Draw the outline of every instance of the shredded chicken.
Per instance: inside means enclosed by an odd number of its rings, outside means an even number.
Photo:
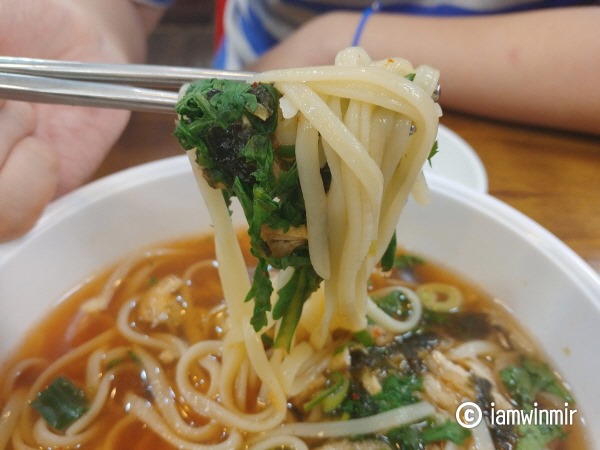
[[[374,372],[369,370],[363,370],[360,377],[361,383],[367,392],[372,396],[378,394],[382,389],[381,383],[380,383],[378,378]]]
[[[184,309],[184,304],[179,300],[178,292],[183,284],[183,280],[173,275],[169,275],[162,279],[141,297],[137,308],[138,320],[148,323],[153,329],[160,325],[164,325],[171,330],[177,328],[181,322]]]
[[[290,226],[287,232],[284,232],[280,229],[274,229],[265,224],[261,227],[260,236],[267,244],[271,252],[271,256],[279,258],[289,255],[297,248],[307,244],[308,240],[306,226],[295,227]]]
[[[426,373],[423,378],[423,390],[425,399],[429,401],[439,408],[447,412],[456,411],[457,407],[463,402],[464,398],[455,391],[451,389],[443,383],[436,377],[429,373]]]

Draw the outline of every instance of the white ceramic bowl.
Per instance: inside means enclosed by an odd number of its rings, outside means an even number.
[[[521,322],[537,340],[552,362],[571,385],[578,402],[578,409],[590,423],[589,431],[596,443],[600,443],[600,354],[596,347],[600,342],[600,279],[594,271],[554,236],[518,212],[489,196],[432,174],[429,178],[433,201],[424,208],[409,201],[398,227],[401,245],[451,267],[508,305]],[[88,185],[53,204],[35,229],[22,239],[0,247],[0,359],[4,356],[58,298],[90,274],[114,262],[128,252],[152,243],[208,230],[210,225],[203,202],[185,155],[133,168]]]

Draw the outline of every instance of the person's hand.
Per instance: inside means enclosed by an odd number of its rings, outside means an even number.
[[[56,105],[46,105],[0,100],[0,242],[19,236],[32,227],[48,202],[60,195],[80,185],[90,177],[124,128],[129,116],[128,112]],[[121,11],[117,8],[110,12],[112,1],[106,1],[103,6],[88,7],[92,1],[56,0],[22,0],[15,2],[0,0],[0,55],[21,56],[54,59],[89,61],[124,62],[141,57],[145,47],[144,27],[130,2],[117,1],[131,10]],[[130,27],[130,42],[123,42],[113,26],[109,24],[110,16],[101,17],[105,14],[121,14],[122,26],[128,13],[135,26]]]

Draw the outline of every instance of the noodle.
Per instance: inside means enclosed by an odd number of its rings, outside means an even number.
[[[428,403],[424,402],[420,402],[398,409],[361,419],[357,419],[345,421],[323,422],[312,424],[306,423],[286,424],[281,427],[282,432],[305,437],[319,437],[324,438],[366,434],[412,423],[420,421],[433,414],[436,410]]]

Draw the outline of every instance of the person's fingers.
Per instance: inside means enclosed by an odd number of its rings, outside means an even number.
[[[32,227],[50,201],[86,182],[110,149],[127,123],[129,112],[100,109],[67,107],[59,105],[34,105],[18,102],[6,102],[0,105],[0,242],[20,236]]]
[[[38,123],[35,133],[36,136],[51,144],[60,162],[59,182],[57,195],[62,195],[88,181],[121,134],[127,123],[130,115],[130,111],[123,111],[98,108],[88,108],[59,105],[37,105]]]
[[[33,133],[35,125],[35,114],[31,104],[20,102],[4,102],[0,103],[0,171],[6,161],[12,149],[18,141]]]
[[[53,199],[57,188],[59,164],[56,155],[44,141],[29,136],[17,142],[8,155],[0,170],[0,242],[16,238],[32,228],[48,203]]]

